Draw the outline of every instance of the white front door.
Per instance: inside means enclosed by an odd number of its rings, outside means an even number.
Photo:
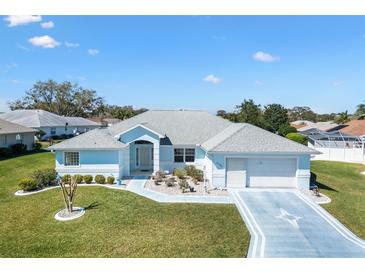
[[[242,158],[228,158],[226,164],[226,180],[227,188],[242,188],[246,187],[246,160]]]
[[[153,164],[152,157],[152,146],[140,146],[138,147],[139,157],[139,169],[142,170],[152,170],[152,162]]]

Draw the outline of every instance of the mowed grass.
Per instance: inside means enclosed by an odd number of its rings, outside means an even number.
[[[359,173],[365,170],[365,166],[361,164],[323,161],[313,161],[311,164],[311,171],[317,174],[317,179],[320,191],[331,198],[333,202],[322,206],[328,211],[342,222],[346,226],[362,239],[365,239],[365,176]]]
[[[60,189],[56,189],[30,196],[16,197],[13,193],[18,189],[17,185],[20,179],[29,175],[35,168],[54,167],[54,157],[52,153],[39,153],[0,161],[0,257],[7,257],[244,257],[247,253],[249,242],[249,234],[235,206],[231,205],[183,204],[160,204],[126,191],[113,190],[102,187],[81,187],[77,189],[76,206],[87,207],[86,214],[79,219],[69,222],[59,222],[54,219],[54,214],[64,207]]]

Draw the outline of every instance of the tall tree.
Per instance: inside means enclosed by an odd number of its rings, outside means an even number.
[[[344,124],[348,122],[349,120],[350,122],[350,118],[348,114],[348,111],[347,110],[344,112],[339,113],[337,117],[335,118],[335,122],[339,124]]]
[[[264,107],[264,111],[263,116],[266,123],[266,125],[267,129],[273,132],[277,133],[280,127],[284,125],[288,125],[289,127],[289,123],[288,110],[281,105],[279,104],[269,104]]]
[[[134,109],[133,106],[126,106],[108,105],[103,106],[102,115],[105,118],[117,118],[123,120],[130,118],[134,116],[143,112],[147,111],[148,110],[144,108],[138,109]]]
[[[355,111],[355,116],[359,117],[358,118],[362,117],[361,118],[365,115],[365,100],[364,103],[362,103],[358,105],[357,106],[356,113]]]
[[[28,90],[23,98],[10,102],[9,105],[11,110],[20,109],[40,109],[52,112],[59,115],[70,116],[90,117],[98,114],[104,103],[103,99],[97,95],[95,90],[83,88],[74,83],[67,81],[59,83],[53,80],[49,80],[45,82],[39,81],[34,84],[33,87]]]
[[[317,118],[317,114],[313,111],[312,111],[310,107],[304,106],[296,106],[294,107],[288,111],[289,113],[289,117],[290,121],[303,120],[308,120],[314,122],[316,122]]]
[[[244,102],[239,105],[236,106],[237,123],[238,122],[244,122],[252,124],[261,127],[263,127],[264,123],[262,115],[262,110],[260,105],[259,104],[255,104],[253,100],[251,99],[249,100],[244,100]]]

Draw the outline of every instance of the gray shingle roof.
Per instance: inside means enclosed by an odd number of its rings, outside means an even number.
[[[65,126],[66,122],[70,126],[97,126],[100,124],[81,117],[68,117],[60,116],[50,112],[42,110],[15,110],[7,113],[0,114],[0,118],[8,121],[20,124],[24,126],[35,128],[48,127],[58,127]]]
[[[140,124],[162,135],[166,135],[174,145],[201,145],[205,150],[213,152],[267,153],[275,152],[280,153],[290,153],[315,154],[317,151],[252,125],[241,123],[233,123],[203,111],[162,111],[148,111],[107,128],[93,130],[50,147],[49,149],[59,150],[74,149],[120,149],[127,145],[116,140],[114,136]]]
[[[79,150],[88,149],[92,150],[94,149],[98,150],[103,149],[120,149],[126,147],[126,144],[121,143],[112,136],[107,128],[99,128],[101,129],[96,129],[89,131],[85,133],[72,138],[68,139],[57,144],[53,145],[48,148],[50,150]]]
[[[142,124],[148,128],[163,135],[167,135],[173,144],[179,145],[200,144],[211,138],[232,124],[232,123],[227,120],[221,118],[204,111],[188,110],[150,110],[121,122],[110,127],[111,133],[115,135],[139,124]]]
[[[312,149],[280,136],[250,124],[237,124],[242,126],[236,126],[236,131],[230,134],[227,138],[220,142],[213,142],[210,140],[203,144],[203,148],[207,147],[211,152],[256,153],[291,153],[314,154],[319,154],[316,150]]]
[[[0,134],[5,134],[20,133],[35,132],[37,131],[31,128],[25,127],[21,125],[14,123],[1,119],[0,120]]]

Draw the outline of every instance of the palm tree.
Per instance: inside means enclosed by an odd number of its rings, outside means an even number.
[[[355,115],[359,118],[364,116],[365,114],[365,103],[364,103],[357,105],[357,109],[355,113]],[[365,100],[363,101],[365,102]]]
[[[349,120],[350,122],[350,118],[348,114],[348,111],[347,110],[344,112],[339,113],[337,117],[335,118],[335,122],[339,124],[344,124],[348,122]]]

